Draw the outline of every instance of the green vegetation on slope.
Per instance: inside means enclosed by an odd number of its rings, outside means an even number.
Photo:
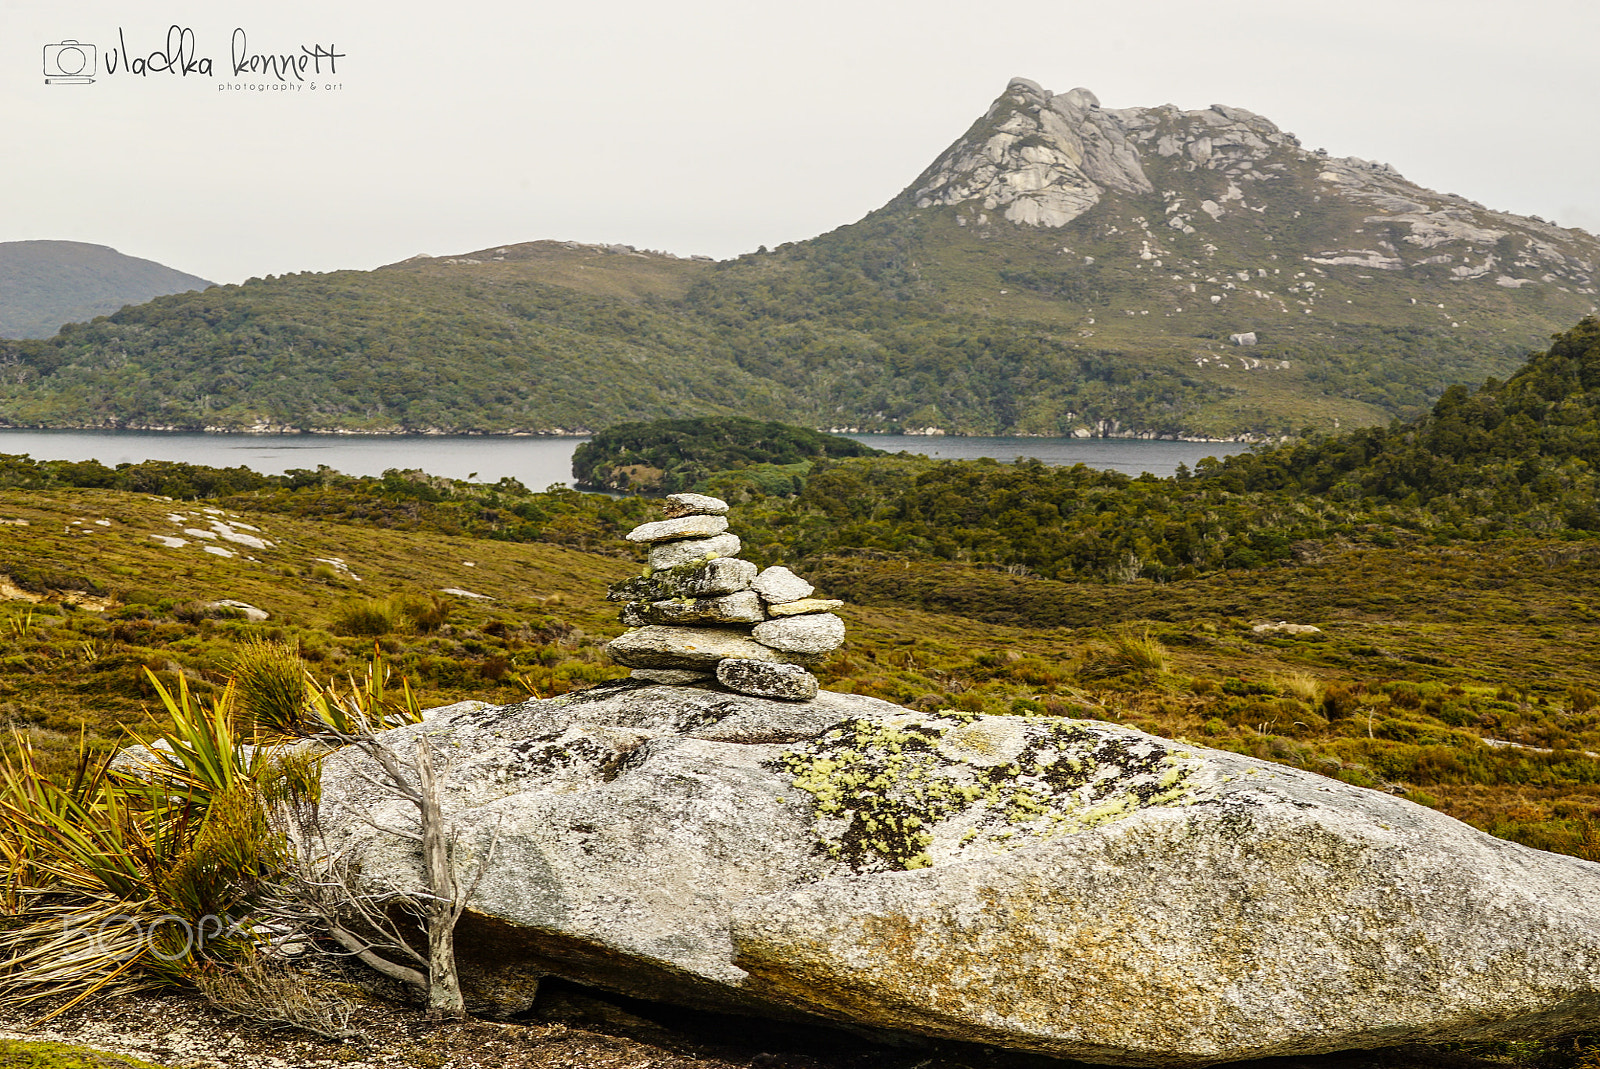
[[[63,488],[111,489],[181,499],[213,498],[258,512],[279,512],[303,518],[345,520],[398,529],[474,535],[504,541],[543,541],[592,548],[639,522],[648,508],[640,499],[620,500],[582,494],[563,488],[533,494],[514,478],[486,485],[442,478],[414,470],[390,470],[380,477],[349,477],[322,466],[316,471],[298,469],[281,476],[260,474],[245,468],[218,469],[178,462],[152,461],[110,469],[96,461],[35,461],[29,457],[0,454],[0,487],[36,490]]]
[[[716,473],[761,468],[794,469],[773,472],[782,488],[798,491],[810,461],[815,458],[883,455],[881,451],[847,438],[775,422],[726,417],[653,421],[612,426],[577,448],[572,458],[573,474],[579,488],[667,494],[688,490]]]
[[[721,265],[698,280],[683,302],[735,355],[742,369],[795,391],[820,424],[875,430],[936,427],[964,433],[1068,434],[1076,427],[1119,424],[1173,437],[1195,428],[1200,405],[1220,401],[1231,389],[1205,383],[1186,366],[1150,363],[1118,348],[1084,344],[1055,317],[999,315],[984,307],[968,309],[958,295],[965,284],[986,287],[992,263],[974,265],[978,277],[939,286],[927,280],[918,260],[933,254],[935,218],[884,211],[820,237]],[[1049,242],[1050,238],[1017,233],[1013,240]]]
[[[412,515],[400,501],[391,512],[354,507],[347,516],[296,516],[266,509],[252,513],[120,490],[0,490],[0,574],[5,574],[0,665],[0,716],[65,761],[80,727],[110,745],[125,725],[147,730],[155,695],[143,669],[152,667],[169,686],[180,671],[203,700],[215,697],[248,643],[260,639],[293,643],[320,679],[341,680],[380,646],[391,654],[391,663],[432,705],[473,697],[507,703],[533,690],[548,695],[625,673],[604,663],[600,641],[615,613],[600,600],[606,585],[634,569],[632,563],[552,543],[512,543],[492,535],[445,534],[447,512],[430,526],[424,502]],[[219,536],[218,525],[268,544],[261,549]],[[226,602],[243,602],[270,614],[258,624]],[[574,524],[550,537],[590,538],[575,512]],[[573,494],[588,506],[628,505],[606,498]]]
[[[1379,546],[1450,544],[1532,535],[1571,541],[1600,537],[1600,480],[1600,321],[1585,319],[1506,383],[1491,382],[1475,394],[1452,387],[1430,415],[1417,421],[1206,461],[1170,480],[1024,462],[940,462],[906,456],[816,463],[798,496],[762,499],[748,514],[745,541],[756,552],[784,562],[834,555],[973,562],[1057,580],[1162,581],[1269,566],[1317,553],[1314,543],[1331,540]],[[733,476],[712,476],[702,487],[752,501],[752,488]]]
[[[794,564],[826,592],[847,597],[848,644],[819,671],[826,687],[863,692],[917,707],[1109,719],[1293,764],[1361,784],[1399,790],[1502,835],[1593,857],[1600,788],[1589,751],[1600,751],[1600,677],[1590,601],[1600,562],[1596,547],[1537,540],[1416,549],[1349,546],[1334,539],[1300,561],[1169,582],[1055,582],[965,562],[839,556]],[[562,546],[427,530],[428,508],[325,519],[249,509],[248,493],[213,506],[114,490],[0,490],[0,551],[32,567],[26,597],[0,602],[0,712],[59,767],[68,763],[81,725],[101,747],[114,745],[124,724],[148,731],[155,699],[145,665],[169,683],[178,672],[209,702],[252,642],[264,639],[294,644],[319,678],[342,679],[379,644],[429,705],[471,698],[500,702],[562,691],[626,673],[604,661],[603,641],[621,631],[604,589],[637,564]],[[265,550],[187,535],[219,522],[271,543]],[[1254,629],[1282,618],[1322,629],[1302,636]],[[221,601],[240,600],[272,614],[255,623]],[[1127,655],[1146,635],[1165,650],[1153,658]],[[622,554],[620,522],[598,547]],[[165,546],[150,535],[187,538],[186,546]]]
[[[1047,325],[942,311],[936,303],[906,299],[895,277],[873,265],[881,225],[864,225],[833,234],[810,255],[803,246],[722,265],[665,261],[689,282],[680,298],[654,277],[643,296],[618,296],[616,284],[576,293],[569,285],[583,284],[540,260],[288,276],[163,298],[41,341],[0,345],[0,419],[13,425],[329,429],[573,433],[644,418],[736,414],[881,430],[935,426],[990,433],[1013,429],[1055,434],[1114,421],[1175,436],[1193,425],[1196,404],[1228,395],[1179,368],[1146,367],[1113,349],[1083,348]],[[651,265],[620,264],[619,273]]]
[[[697,414],[768,410],[770,389],[710,351],[692,323],[618,299],[588,296],[516,276],[432,275],[405,269],[280,277],[166,297],[63,332],[49,341],[10,343],[0,357],[10,368],[0,389],[0,414],[12,424],[247,429],[259,427],[393,431],[569,432],[623,419],[658,415],[664,407]]]
[[[65,323],[85,321],[164,294],[206,288],[212,283],[148,260],[127,256],[105,246],[69,241],[35,240],[0,242],[0,338],[49,338]]]
[[[1424,507],[1436,518],[1440,531],[1526,529],[1600,531],[1600,512],[1596,508],[1600,462],[1600,320],[1588,317],[1571,330],[1555,336],[1550,350],[1536,355],[1506,382],[1491,380],[1475,392],[1459,385],[1449,388],[1425,418],[1231,458],[1206,474],[1208,484],[1235,490],[1294,489],[1338,500],[1360,499]]]
[[[1454,389],[1439,403],[1439,412],[1418,423],[1260,451],[1169,480],[1037,463],[955,462],[908,456],[833,456],[874,452],[848,440],[748,420],[669,421],[621,429],[578,451],[575,474],[593,483],[622,486],[624,478],[668,491],[691,489],[715,493],[741,505],[741,533],[754,560],[789,563],[844,556],[972,563],[1055,580],[1162,581],[1270,566],[1316,552],[1308,543],[1336,540],[1382,547],[1465,542],[1523,534],[1585,540],[1596,536],[1594,465],[1600,451],[1593,370],[1600,328],[1587,319],[1505,385],[1493,384],[1473,397]],[[547,541],[586,548],[605,546],[641,516],[642,503],[613,502],[568,492],[533,494],[512,479],[488,487],[393,470],[380,478],[352,479],[327,470],[275,476],[152,462],[123,468],[9,458],[0,463],[0,485],[123,489],[178,497],[217,496],[238,507],[517,541]]]
[[[375,271],[285,276],[156,299],[41,341],[0,344],[0,419],[13,425],[345,429],[381,431],[570,432],[649,418],[739,414],[866,430],[936,427],[964,433],[1282,434],[1312,426],[1359,425],[1422,409],[1452,381],[1511,371],[1527,341],[1554,325],[1547,311],[1516,308],[1517,294],[1494,294],[1474,317],[1513,325],[1456,332],[1417,318],[1411,294],[1430,295],[1423,283],[1385,279],[1388,289],[1322,272],[1326,303],[1349,291],[1368,311],[1261,327],[1261,344],[1244,355],[1225,342],[1230,330],[1247,324],[1228,312],[1196,309],[1181,325],[1123,313],[1169,302],[1174,283],[1133,266],[1062,267],[1060,241],[1098,250],[1106,263],[1138,262],[1122,233],[1102,237],[1081,219],[1065,235],[1012,227],[978,243],[943,213],[886,211],[817,239],[718,265],[579,249],[522,259],[409,263]]]

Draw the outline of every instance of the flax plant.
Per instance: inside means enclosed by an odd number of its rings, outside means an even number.
[[[231,720],[232,688],[206,708],[192,696],[182,678],[174,694],[150,676],[172,722],[157,738],[132,751],[133,760],[118,762],[81,744],[75,772],[62,784],[41,773],[29,743],[15,735],[14,756],[0,760],[0,860],[8,873],[7,910],[16,920],[0,932],[0,1008],[20,1008],[50,995],[74,996],[51,1012],[51,1017],[95,994],[181,978],[199,957],[226,953],[249,938],[234,922],[244,915],[254,880],[280,853],[267,829],[255,782],[268,752],[238,739]]]
[[[318,750],[306,738],[330,747],[372,738],[374,730],[422,720],[416,697],[404,681],[396,694],[380,651],[346,690],[311,680],[293,651],[285,647],[254,650],[254,663],[240,664],[249,706],[241,711],[234,681],[207,705],[198,699],[180,674],[173,690],[147,669],[147,676],[168,718],[163,730],[116,755],[94,753],[82,739],[74,772],[59,782],[42,773],[27,738],[13,732],[13,756],[0,758],[0,862],[7,879],[0,905],[11,922],[0,926],[0,1009],[21,1009],[49,996],[71,995],[46,1016],[55,1016],[93,995],[160,983],[189,982],[221,963],[253,959],[257,949],[251,911],[289,862],[288,843],[267,812],[286,790],[306,795],[315,790]]]

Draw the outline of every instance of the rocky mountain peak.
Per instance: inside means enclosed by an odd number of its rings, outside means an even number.
[[[1062,100],[1067,107],[1082,110],[1100,107],[1099,101],[1095,94],[1086,88],[1078,87],[1063,96]]]
[[[918,207],[981,202],[984,212],[1001,211],[1010,222],[1038,226],[1061,226],[1094,207],[1107,189],[1139,194],[1154,191],[1116,115],[1102,111],[1094,94],[1085,88],[1056,96],[1028,79],[1015,78],[979,122],[920,178],[913,195]]]
[[[1147,152],[1164,159],[1180,155],[1191,170],[1197,167],[1241,173],[1283,148],[1298,148],[1298,141],[1264,118],[1241,108],[1215,105],[1205,111],[1183,112],[1172,106],[1107,110],[1092,91],[1082,87],[1057,95],[1028,79],[1014,77],[983,118],[920,178],[913,192],[917,207],[981,202],[984,212],[1001,211],[1007,220],[1024,225],[1060,227],[1093,208],[1107,191],[1141,194],[1155,189],[1143,163]]]
[[[1026,78],[1013,78],[989,110],[912,185],[907,200],[917,208],[957,207],[960,224],[984,226],[997,218],[1024,227],[1062,228],[1117,194],[1138,198],[1162,189],[1162,205],[1138,204],[1114,223],[1126,233],[1133,226],[1146,234],[1140,257],[1205,263],[1217,248],[1273,239],[1267,232],[1305,217],[1302,228],[1315,244],[1298,250],[1274,246],[1306,264],[1384,271],[1421,271],[1445,281],[1481,280],[1507,288],[1546,284],[1572,294],[1593,296],[1600,249],[1593,236],[1532,218],[1494,211],[1462,197],[1423,189],[1388,164],[1306,150],[1295,136],[1250,110],[1221,104],[1188,112],[1173,105],[1108,109],[1085,87],[1057,95]],[[1191,251],[1150,231],[1151,217],[1199,244]]]

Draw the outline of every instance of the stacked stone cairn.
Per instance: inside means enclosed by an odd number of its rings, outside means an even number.
[[[808,669],[843,644],[845,623],[832,612],[844,603],[813,597],[814,587],[785,567],[760,568],[738,557],[741,540],[728,531],[728,503],[713,497],[682,492],[665,498],[666,519],[641,525],[628,534],[628,540],[649,545],[645,573],[612,585],[607,600],[626,602],[620,618],[631,630],[609,643],[609,653],[616,662],[634,669],[631,676],[658,683],[687,684],[715,679],[727,689],[752,696],[807,701],[815,697],[819,683]]]

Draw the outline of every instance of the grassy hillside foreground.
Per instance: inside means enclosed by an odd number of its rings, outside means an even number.
[[[830,556],[799,567],[827,593],[848,598],[849,642],[821,671],[825,687],[872,694],[917,707],[1099,718],[1251,754],[1410,797],[1507,838],[1600,861],[1600,641],[1594,633],[1600,544],[1529,539],[1449,546],[1322,543],[1274,566],[1166,582],[1074,583],[1012,574],[990,565]],[[604,658],[603,643],[621,630],[604,586],[636,568],[614,536],[597,535],[588,548],[378,527],[272,512],[241,511],[249,497],[230,497],[227,508],[111,489],[0,490],[0,715],[62,766],[83,730],[102,748],[145,724],[155,700],[142,668],[186,675],[201,694],[221,686],[242,645],[263,638],[297,642],[311,671],[324,679],[362,671],[375,644],[418,689],[426,706],[470,698],[501,702],[560,692],[626,674]],[[266,546],[185,533],[223,528]],[[243,601],[270,614],[256,623],[222,601]],[[1281,621],[1318,628],[1314,633],[1255,629]]]

